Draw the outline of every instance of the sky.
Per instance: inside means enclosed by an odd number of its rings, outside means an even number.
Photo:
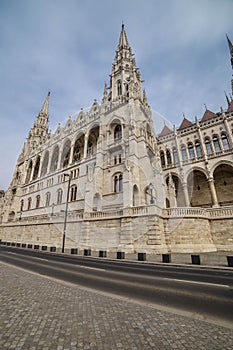
[[[11,180],[18,156],[29,132],[45,100],[47,93],[51,91],[49,112],[50,116],[50,128],[53,133],[59,123],[64,124],[69,116],[76,117],[81,108],[89,108],[95,99],[101,103],[104,85],[108,83],[123,21],[129,42],[135,57],[137,65],[140,69],[144,87],[153,113],[157,134],[161,129],[161,119],[169,126],[175,125],[179,127],[184,116],[193,122],[196,116],[200,119],[204,113],[206,107],[214,112],[227,107],[224,92],[231,93],[232,71],[226,33],[233,43],[233,0],[62,0],[0,0],[0,189],[7,189]]]

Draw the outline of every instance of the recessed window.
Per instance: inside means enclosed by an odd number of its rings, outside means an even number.
[[[114,140],[116,141],[121,139],[122,137],[122,128],[120,124],[119,124],[115,127],[114,132]]]

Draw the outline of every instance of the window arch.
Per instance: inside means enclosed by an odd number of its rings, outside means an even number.
[[[51,193],[49,192],[46,193],[46,198],[45,205],[47,208],[50,204],[51,196]]]
[[[205,140],[205,145],[207,153],[207,154],[211,155],[213,152],[211,145],[210,140],[211,139],[207,138]]]
[[[188,159],[187,155],[187,151],[185,146],[183,144],[181,147],[181,152],[183,161],[186,161]]]
[[[87,147],[87,157],[92,157],[94,153],[94,149],[93,144],[89,139]]]
[[[188,146],[189,155],[190,159],[194,159],[195,157],[195,155],[193,145],[192,143],[189,143]]]
[[[40,163],[40,156],[38,156],[36,161],[34,169],[33,176],[32,180],[36,180],[38,178]]]
[[[202,151],[200,143],[200,141],[198,140],[195,141],[195,145],[196,153],[198,158],[201,157],[202,157]]]
[[[114,140],[116,141],[122,139],[122,126],[119,124],[118,123],[115,127],[114,132]]]
[[[31,209],[32,199],[30,196],[28,199],[28,210],[30,210]]]
[[[74,162],[78,162],[83,158],[84,146],[84,135],[81,136],[75,141],[73,153],[73,164]]]
[[[218,137],[219,136],[215,135],[213,137],[213,142],[214,148],[216,153],[220,152],[221,150]]]
[[[170,150],[167,149],[166,152],[167,164],[170,165],[172,164],[172,160]]]
[[[173,147],[173,151],[172,149],[174,162],[176,164],[178,164],[178,156],[177,151],[175,147]]]
[[[59,153],[59,149],[58,145],[56,145],[53,151],[52,157],[51,161],[50,172],[53,172],[57,170],[58,164]]]
[[[71,146],[71,141],[69,140],[67,140],[64,145],[62,153],[61,162],[62,167],[64,167],[68,166],[70,158]]]
[[[114,192],[117,193],[122,192],[123,190],[123,176],[120,172],[120,174],[116,174],[114,177]]]
[[[133,187],[133,206],[138,206],[139,204],[139,191],[137,186],[136,183]]]
[[[28,183],[30,181],[32,170],[33,164],[32,160],[31,160],[28,167],[26,178],[25,183]]]
[[[222,132],[221,137],[223,148],[225,150],[229,150],[230,148],[227,136],[224,132],[223,134]]]
[[[63,193],[62,189],[58,189],[57,194],[57,204],[61,204],[62,202],[62,197]]]
[[[77,198],[77,185],[72,185],[70,191],[71,191],[70,200],[71,201],[75,201]]]
[[[166,163],[165,162],[165,156],[164,151],[160,151],[160,156],[161,164],[162,168],[164,168]]]
[[[117,90],[118,96],[121,96],[122,94],[122,85],[120,80],[118,80],[117,83]]]
[[[46,152],[43,159],[41,171],[41,177],[47,174],[49,158],[49,153],[47,150]]]

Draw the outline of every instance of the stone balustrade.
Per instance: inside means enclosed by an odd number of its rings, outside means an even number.
[[[216,219],[233,218],[233,206],[216,208],[183,207],[161,209],[155,205],[148,205],[146,206],[139,206],[131,207],[115,210],[104,211],[82,212],[82,213],[73,211],[68,213],[68,221],[97,220],[102,220],[116,218],[126,217],[149,216],[154,215],[159,216],[166,219],[173,218],[197,218]],[[11,225],[16,223],[24,225],[27,224],[39,224],[51,222],[60,222],[64,220],[64,212],[60,212],[52,215],[38,215],[27,217],[23,217],[10,222],[3,225]]]

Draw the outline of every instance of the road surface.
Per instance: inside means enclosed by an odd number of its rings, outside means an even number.
[[[192,266],[179,266],[134,262],[128,262],[121,260],[108,260],[105,258],[95,258],[48,253],[10,247],[0,246],[0,261],[10,264],[44,275],[84,287],[130,299],[139,302],[153,305],[154,307],[163,308],[179,313],[185,313],[190,314],[194,317],[228,326],[233,325],[233,270],[221,268],[208,268]]]

